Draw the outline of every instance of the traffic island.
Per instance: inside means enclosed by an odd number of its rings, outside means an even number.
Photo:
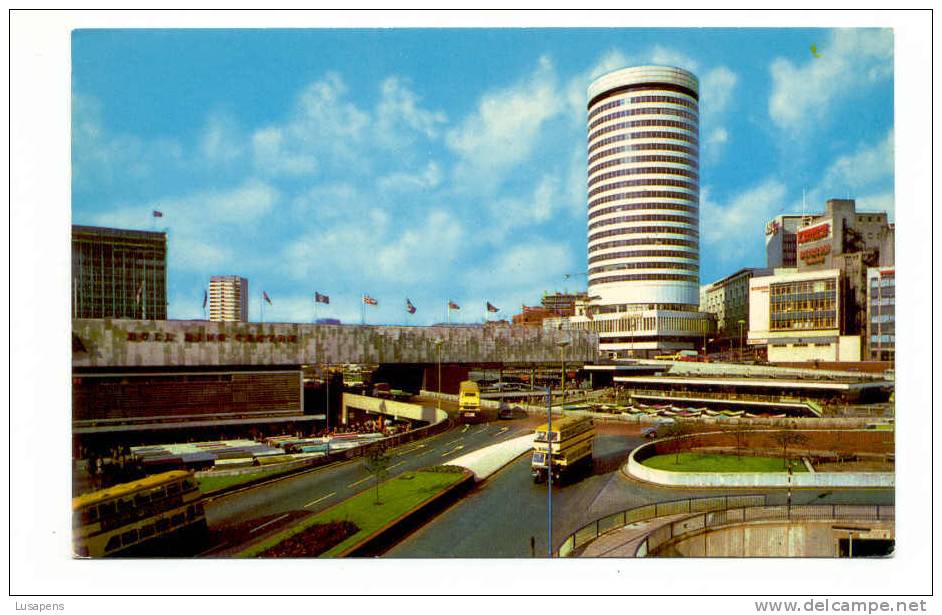
[[[473,474],[461,468],[437,467],[403,474],[379,484],[379,504],[375,488],[369,489],[330,508],[311,516],[260,541],[237,553],[235,557],[257,557],[314,526],[332,523],[347,522],[357,525],[358,530],[322,553],[297,553],[296,557],[339,557],[376,555],[431,516],[452,502],[473,484]]]

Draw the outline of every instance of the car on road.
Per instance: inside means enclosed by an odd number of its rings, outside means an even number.
[[[646,427],[641,430],[641,435],[646,439],[654,439],[659,437],[664,434],[669,427],[676,422],[673,418],[666,417],[657,420],[653,425]]]
[[[515,408],[510,405],[506,403],[502,403],[498,410],[498,419],[513,419],[514,417]]]

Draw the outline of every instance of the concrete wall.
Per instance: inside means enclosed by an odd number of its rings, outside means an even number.
[[[786,472],[679,472],[656,469],[645,465],[641,461],[655,455],[675,452],[671,445],[686,439],[692,443],[691,448],[710,446],[735,446],[735,438],[731,433],[712,432],[693,436],[650,442],[634,449],[623,469],[629,476],[655,484],[698,487],[842,487],[869,487],[892,488],[895,484],[895,474],[891,472],[831,472],[793,473],[790,478]],[[790,448],[792,456],[811,448],[826,450],[846,450],[856,452],[879,452],[888,453],[893,451],[892,438],[885,442],[886,433],[875,430],[843,431],[838,430],[807,430],[799,432],[808,437],[809,443]],[[765,448],[774,448],[774,444],[770,444],[771,431],[751,433],[744,443],[746,449],[754,448],[759,445]]]
[[[411,420],[424,421],[431,425],[447,419],[447,413],[434,408],[386,399],[344,393],[342,404],[342,422],[346,424],[348,411],[350,407],[389,416],[407,418]]]
[[[447,363],[558,364],[560,354],[559,341],[569,342],[566,352],[567,362],[595,361],[598,350],[598,337],[594,333],[579,331],[549,331],[537,328],[512,327],[490,328],[471,326],[425,327],[337,325],[316,325],[289,323],[226,323],[209,321],[73,319],[73,368],[257,365],[292,365],[322,363],[403,363],[422,364]],[[436,338],[444,340],[440,352],[435,343]]]

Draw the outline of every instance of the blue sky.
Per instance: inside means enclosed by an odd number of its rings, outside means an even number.
[[[586,266],[585,88],[597,74],[634,64],[671,64],[693,70],[701,80],[701,283],[711,282],[742,267],[765,265],[763,224],[774,215],[801,211],[804,189],[808,211],[820,211],[828,197],[856,197],[859,210],[894,212],[893,135],[893,35],[891,30],[753,29],[695,29],[75,30],[72,42],[73,145],[72,222],[169,232],[169,317],[201,318],[203,289],[212,274],[238,274],[250,280],[250,317],[257,320],[262,289],[272,297],[265,321],[312,321],[314,290],[331,295],[331,306],[319,306],[317,316],[359,323],[363,292],[379,299],[379,307],[368,309],[368,322],[427,324],[444,320],[448,298],[462,305],[452,321],[481,321],[485,299],[500,307],[507,318],[524,304],[536,304],[544,291],[584,289]],[[419,308],[412,318],[404,312],[406,296]]]

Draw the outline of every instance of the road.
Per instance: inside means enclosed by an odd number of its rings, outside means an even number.
[[[239,541],[257,538],[276,530],[301,514],[322,511],[373,486],[372,476],[359,458],[322,467],[316,470],[243,491],[212,499],[206,505],[207,521],[213,534],[203,553],[217,556],[230,554],[241,549]],[[539,419],[530,417],[513,420],[499,421],[475,425],[458,425],[439,435],[406,444],[388,451],[392,458],[387,478],[428,466],[440,465],[471,451],[532,432]],[[239,539],[233,539],[232,528],[240,528]]]
[[[469,495],[386,553],[386,557],[516,557],[547,556],[547,490],[545,484],[534,485],[530,475],[528,458],[523,456],[480,485]],[[629,479],[616,470],[586,477],[581,481],[553,488],[553,542],[557,545],[569,534],[588,522],[618,511],[654,502],[729,494],[765,493],[772,504],[784,504],[787,496],[784,490],[729,490],[675,489],[648,485]],[[792,504],[831,503],[893,504],[893,489],[820,491],[800,490],[793,491]],[[595,457],[624,454],[643,441],[631,427],[601,423],[595,443]]]

